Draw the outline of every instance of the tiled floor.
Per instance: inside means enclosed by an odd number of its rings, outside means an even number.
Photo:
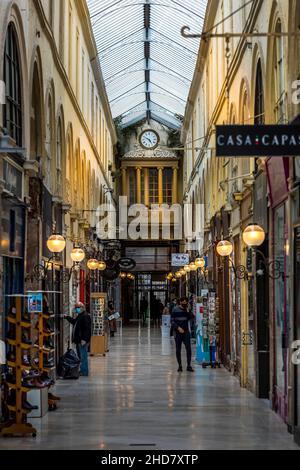
[[[123,331],[123,337],[117,336],[112,339],[108,356],[91,359],[91,374],[89,378],[81,378],[77,381],[59,381],[55,392],[63,397],[58,410],[47,414],[43,420],[33,420],[39,432],[36,439],[29,438],[0,439],[0,449],[157,449],[169,450],[202,449],[299,449],[279,417],[270,410],[267,402],[258,400],[250,393],[240,388],[237,380],[224,369],[218,370],[204,370],[195,364],[195,374],[178,374],[174,353],[173,341],[168,338],[162,339],[159,331],[129,329]]]

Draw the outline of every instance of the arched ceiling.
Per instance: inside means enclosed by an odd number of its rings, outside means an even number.
[[[200,39],[187,40],[181,36],[181,26],[188,25],[195,31],[202,31],[207,4],[206,0],[87,0],[99,58],[113,117],[119,119],[121,126],[125,127],[146,118],[151,118],[174,128],[180,128],[196,63]]]

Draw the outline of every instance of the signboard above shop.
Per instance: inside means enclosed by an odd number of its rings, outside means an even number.
[[[255,157],[268,156],[272,157],[281,156],[300,156],[300,125],[221,125],[216,127],[216,157]]]
[[[184,254],[180,253],[181,254],[172,254],[172,267],[181,267],[189,264],[190,259],[188,254]]]

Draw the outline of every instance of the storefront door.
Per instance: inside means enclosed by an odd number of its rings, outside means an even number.
[[[273,218],[274,230],[273,249],[274,253],[273,257],[280,265],[280,276],[276,276],[273,283],[274,327],[274,392],[273,403],[275,410],[279,412],[283,419],[287,419],[287,375],[288,367],[287,360],[289,313],[289,308],[287,290],[287,279],[286,274],[288,261],[286,248],[287,244],[286,225],[286,212],[285,205],[283,204],[274,210],[274,220]]]
[[[300,224],[295,228],[294,237],[294,257],[295,261],[294,270],[294,319],[295,328],[294,339],[295,341],[299,340],[300,336]],[[299,446],[300,444],[300,374],[299,365],[295,365],[294,377],[294,381],[295,414],[294,418],[295,432],[295,440]]]

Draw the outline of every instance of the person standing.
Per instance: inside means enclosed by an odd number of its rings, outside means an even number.
[[[80,375],[85,376],[89,376],[88,353],[88,349],[91,337],[91,317],[86,311],[85,305],[80,302],[75,304],[74,311],[76,316],[74,318],[70,316],[65,316],[66,320],[73,325],[72,341],[75,345],[78,356],[81,362],[80,371]]]
[[[174,307],[172,311],[171,318],[171,322],[173,333],[175,338],[176,350],[176,354],[178,365],[178,372],[183,372],[181,354],[182,343],[184,343],[186,351],[187,357],[187,371],[194,372],[194,370],[191,365],[192,356],[191,345],[191,337],[189,323],[192,318],[192,314],[188,310],[188,298],[182,297],[179,301],[179,305]]]

